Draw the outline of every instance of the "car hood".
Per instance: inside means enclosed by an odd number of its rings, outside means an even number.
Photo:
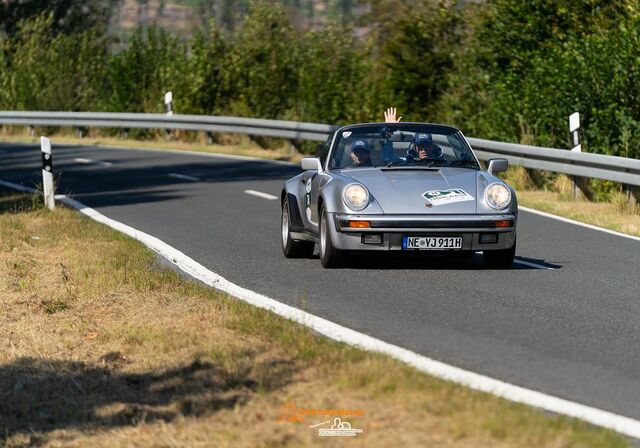
[[[343,170],[342,174],[351,178],[365,185],[373,198],[377,201],[384,213],[395,214],[475,214],[477,210],[477,171],[463,168],[444,168],[428,170],[422,169],[397,169],[361,168],[359,169]],[[446,190],[457,189],[453,197],[444,198],[449,194]],[[434,199],[428,200],[422,195],[426,192],[433,192],[429,195]],[[438,192],[443,196],[437,198]]]

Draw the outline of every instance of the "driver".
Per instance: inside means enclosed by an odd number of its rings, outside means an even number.
[[[368,145],[366,141],[361,139],[357,139],[352,145],[351,150],[351,164],[353,167],[360,166],[371,166],[370,150]]]
[[[407,152],[407,161],[423,161],[427,160],[432,161],[443,161],[447,160],[444,156],[442,148],[433,143],[432,135],[427,133],[416,133],[413,142],[411,143]]]

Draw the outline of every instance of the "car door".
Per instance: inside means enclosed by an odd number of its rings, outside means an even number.
[[[317,206],[321,188],[328,180],[330,176],[324,172],[319,173],[314,171],[309,171],[303,175],[302,181],[303,185],[302,197],[304,198],[304,209],[303,211],[306,227],[317,233],[319,219]],[[323,167],[325,166],[331,143],[333,140],[333,134],[331,134],[324,144],[319,145],[316,151],[316,155],[320,160]]]

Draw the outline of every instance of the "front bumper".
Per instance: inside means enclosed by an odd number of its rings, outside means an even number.
[[[511,248],[515,242],[517,217],[513,214],[479,215],[361,215],[332,214],[330,217],[333,224],[330,229],[333,245],[337,248],[343,250],[385,251],[394,250],[402,250],[402,240],[404,236],[461,236],[463,240],[462,250],[480,251],[485,250],[497,250]],[[364,244],[364,235],[375,234],[381,235],[382,242],[378,244]],[[495,234],[498,241],[489,243],[480,243],[481,235]],[[354,221],[367,222],[369,227],[365,228],[354,228],[349,225]]]

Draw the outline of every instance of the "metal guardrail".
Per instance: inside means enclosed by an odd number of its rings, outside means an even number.
[[[211,132],[236,133],[299,140],[323,141],[338,128],[333,125],[299,122],[219,116],[150,114],[140,113],[72,112],[42,112],[0,111],[0,125],[48,126],[97,127],[131,129],[135,128],[158,129],[176,129]],[[634,186],[640,186],[640,160],[596,154],[577,152],[562,149],[538,147],[472,138],[468,138],[478,157],[482,160],[498,157],[506,158],[513,165],[520,165],[528,168],[563,173],[570,175],[608,180]]]
[[[479,159],[486,160],[491,158],[500,157],[508,159],[510,164],[523,166],[527,168],[563,173],[576,176],[609,180],[629,185],[640,186],[640,160],[613,156],[580,152],[574,152],[567,150],[499,142],[472,138],[467,138]]]
[[[237,133],[288,139],[322,141],[326,140],[328,134],[334,131],[337,127],[331,125],[288,121],[218,116],[149,114],[141,113],[73,112],[40,112],[0,111],[0,125],[52,126],[91,127],[134,129],[177,129],[195,131]]]

